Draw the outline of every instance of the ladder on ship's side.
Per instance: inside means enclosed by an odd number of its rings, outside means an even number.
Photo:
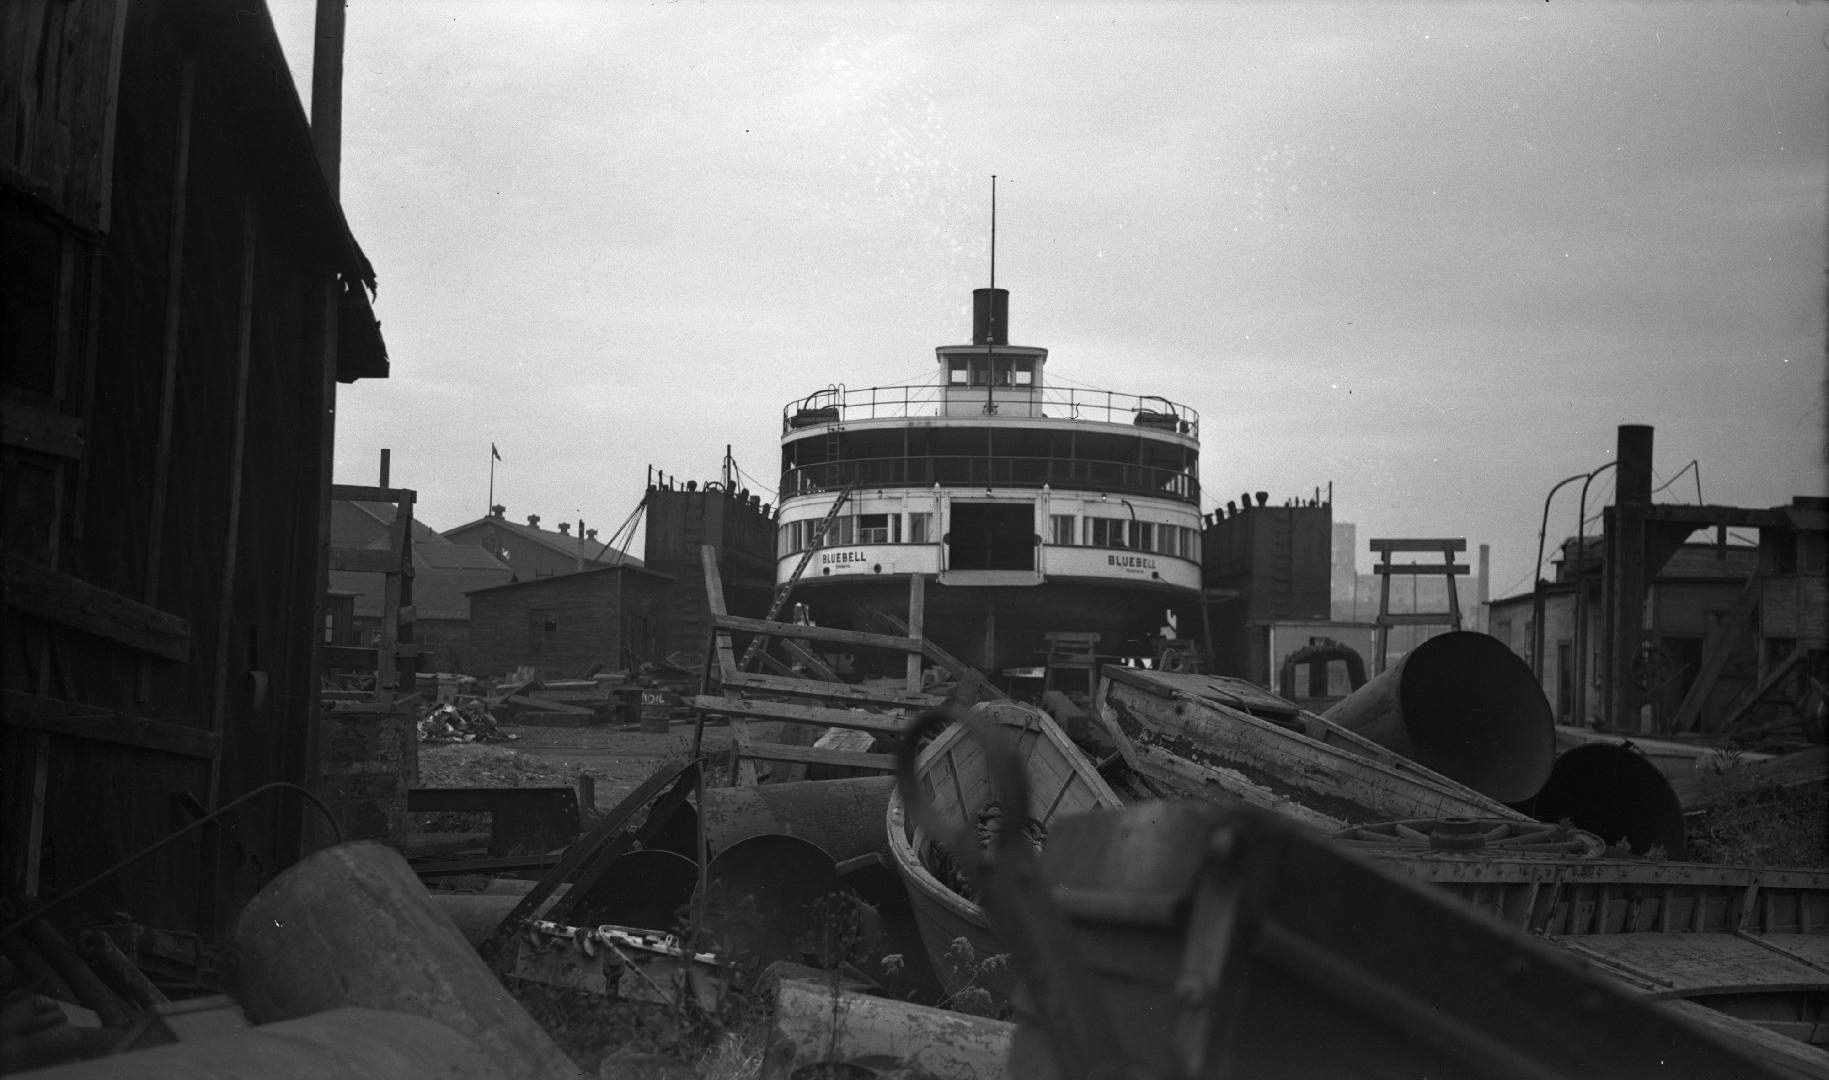
[[[789,579],[777,588],[765,618],[769,622],[776,622],[793,588],[803,575],[817,551],[823,546],[826,537],[841,508],[845,505],[855,486],[855,481],[842,488],[824,518],[819,521],[805,551]],[[750,642],[738,665],[738,671],[748,671],[767,646],[767,636],[758,633]]]

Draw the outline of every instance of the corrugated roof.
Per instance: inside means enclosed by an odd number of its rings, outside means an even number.
[[[513,569],[478,546],[452,543],[440,536],[436,543],[414,544],[413,606],[419,619],[468,619],[469,611],[467,592],[512,583],[516,575]],[[381,617],[386,575],[357,571],[331,571],[332,591],[345,590],[356,597],[354,609],[358,617]],[[365,546],[384,551],[388,545],[385,538]]]

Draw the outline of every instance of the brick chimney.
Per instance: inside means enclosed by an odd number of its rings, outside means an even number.
[[[558,532],[562,535],[569,536],[570,534],[570,522],[562,522],[557,525]]]
[[[538,528],[540,519],[538,514],[530,514],[527,518],[527,524],[529,527]]]
[[[595,528],[591,528],[586,531],[586,539],[594,542],[597,538],[598,530]]]
[[[492,518],[501,519],[505,517],[505,505],[497,504],[490,507],[490,515]]]

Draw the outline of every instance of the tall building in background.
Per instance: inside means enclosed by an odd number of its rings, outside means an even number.
[[[1330,586],[1331,618],[1336,621],[1356,621],[1359,614],[1357,599],[1358,575],[1356,561],[1357,545],[1355,524],[1335,521],[1332,526],[1332,554]]]

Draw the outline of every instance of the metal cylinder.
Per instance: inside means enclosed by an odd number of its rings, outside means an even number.
[[[1508,803],[1531,798],[1548,778],[1555,756],[1554,718],[1547,699],[1525,662],[1495,638],[1475,632],[1456,631],[1432,638],[1325,712],[1325,717],[1474,790]]]
[[[877,851],[888,852],[882,824],[894,781],[890,776],[869,777],[705,789],[702,815],[710,853],[713,857],[749,837],[767,834],[785,834],[807,840],[821,847],[836,862]]]
[[[1567,820],[1579,828],[1596,834],[1609,845],[1628,847],[1634,854],[1648,854],[1657,847],[1672,859],[1682,859],[1686,852],[1686,825],[1679,798],[1661,770],[1640,752],[1622,744],[1592,743],[1573,748],[1556,759],[1549,778],[1534,797],[1514,807],[1546,823]]]
[[[427,892],[434,907],[453,924],[472,946],[479,946],[487,937],[518,904],[534,883],[526,882],[529,888],[515,892],[491,893]],[[565,893],[570,886],[561,885],[534,913],[534,917],[542,917]]]
[[[440,1021],[468,1034],[511,1076],[573,1079],[580,1072],[538,1024],[518,1005],[450,920],[442,916],[402,856],[378,842],[361,841],[319,850],[285,871],[252,900],[237,917],[231,939],[237,997],[258,1023],[274,1023],[348,1005],[412,1013]]]
[[[249,1029],[238,1033],[106,1057],[23,1074],[31,1080],[317,1080],[328,1077],[350,1080],[508,1080],[516,1075],[491,1058],[473,1038],[445,1025],[419,1016],[351,1007]]]

